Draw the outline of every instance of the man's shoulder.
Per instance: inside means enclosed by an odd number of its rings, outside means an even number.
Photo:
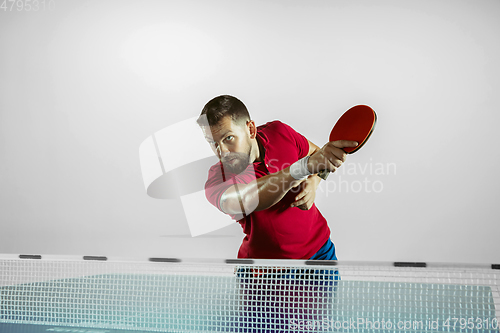
[[[285,124],[279,120],[271,120],[273,121],[266,122],[266,123],[259,126],[258,127],[258,128],[267,129],[272,129],[281,127]]]
[[[294,129],[289,125],[283,122],[278,120],[274,120],[265,124],[260,127],[258,131],[260,132],[266,143],[270,143],[271,146],[275,146],[279,149],[285,149],[284,147],[291,147],[288,145],[292,145],[298,149],[298,154],[299,158],[303,157],[308,153],[309,149],[309,144],[307,139],[301,134]]]
[[[282,134],[289,134],[290,130],[292,130],[292,128],[288,125],[279,120],[273,120],[262,125],[258,126],[258,130],[263,132],[266,133],[272,133],[274,132]]]
[[[222,175],[223,169],[222,163],[219,160],[218,162],[212,165],[209,169],[209,175],[218,174],[218,175]]]

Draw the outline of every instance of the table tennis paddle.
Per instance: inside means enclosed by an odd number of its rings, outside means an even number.
[[[377,118],[375,111],[367,105],[357,105],[346,111],[338,120],[334,126],[330,134],[329,141],[346,140],[355,141],[359,144],[355,147],[347,147],[342,149],[348,154],[351,154],[359,150],[364,145],[371,135],[375,126]],[[321,170],[318,174],[325,181],[329,174],[328,170]]]

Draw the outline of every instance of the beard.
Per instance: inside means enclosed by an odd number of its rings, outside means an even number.
[[[229,171],[232,173],[239,174],[243,172],[248,166],[251,162],[250,160],[251,150],[251,146],[249,141],[248,143],[248,148],[246,154],[244,151],[243,153],[239,152],[231,153],[224,157],[221,161],[225,170]]]

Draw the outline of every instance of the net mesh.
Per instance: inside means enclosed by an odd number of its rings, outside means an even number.
[[[183,262],[172,263],[154,262],[0,259],[0,323],[27,324],[166,332],[439,332],[498,332],[500,271],[486,267],[474,266],[398,267],[385,263],[339,263],[335,266],[325,266],[318,262],[261,260],[253,263]]]

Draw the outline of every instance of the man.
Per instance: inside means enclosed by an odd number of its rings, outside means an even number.
[[[213,99],[206,104],[201,113],[198,122],[206,138],[221,162],[211,167],[205,187],[206,197],[214,206],[240,223],[246,235],[238,252],[238,258],[337,260],[334,246],[330,239],[330,230],[326,221],[314,203],[317,188],[321,179],[316,174],[323,169],[333,172],[346,161],[346,154],[341,148],[354,147],[358,144],[352,141],[341,141],[329,142],[321,149],[289,126],[279,121],[274,121],[258,127],[252,121],[244,104],[235,97],[224,95]]]

